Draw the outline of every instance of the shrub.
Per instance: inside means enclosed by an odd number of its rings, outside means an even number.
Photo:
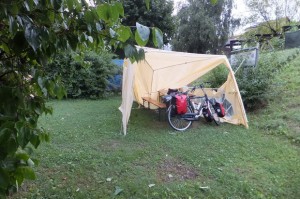
[[[83,53],[83,61],[79,59],[74,53],[62,53],[56,56],[53,60],[48,66],[47,70],[51,76],[57,74],[61,75],[61,76],[69,98],[89,98],[93,99],[103,97],[107,95],[109,91],[107,90],[109,83],[108,79],[113,77],[113,75],[120,73],[119,68],[112,62],[113,54],[102,52],[99,55],[95,52],[87,51]]]
[[[237,80],[238,85],[241,93],[245,108],[249,110],[253,110],[261,107],[267,105],[268,101],[274,97],[278,96],[276,90],[278,89],[273,89],[273,87],[276,82],[274,81],[276,76],[281,69],[283,67],[290,61],[296,57],[299,53],[299,51],[295,49],[281,51],[266,53],[261,55],[258,63],[257,67],[241,67],[235,75]]]
[[[274,85],[280,85],[276,82],[274,80],[279,71],[287,64],[298,56],[299,56],[300,52],[298,49],[289,49],[291,50],[278,51],[266,53],[261,54],[258,62],[257,67],[240,67],[235,75],[243,101],[245,108],[249,111],[260,108],[268,104],[268,101],[277,95],[276,89],[274,89]],[[196,85],[200,82],[204,82],[208,81],[211,83],[210,87],[215,88],[219,87],[226,81],[228,72],[227,68],[223,66],[219,66],[214,69],[197,80],[192,84]]]
[[[227,79],[228,74],[228,70],[225,65],[219,65],[219,66],[210,71],[198,79],[193,82],[192,85],[196,85],[199,86],[199,84],[205,82],[209,82],[209,87],[214,88],[219,88]]]
[[[249,110],[252,110],[262,106],[266,106],[268,99],[272,98],[272,93],[270,91],[275,73],[272,70],[272,65],[268,60],[264,60],[264,62],[259,64],[256,68],[253,67],[249,68],[241,67],[237,73],[236,72],[236,77],[237,81],[244,104],[245,108]]]
[[[277,37],[273,37],[270,41],[272,46],[275,48],[273,49],[280,50],[284,49],[284,47],[285,39],[283,38]]]

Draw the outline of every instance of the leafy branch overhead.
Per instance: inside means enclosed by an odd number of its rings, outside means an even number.
[[[135,32],[129,27],[121,24],[121,19],[124,15],[124,8],[120,2],[102,3],[91,6],[84,1],[72,0],[46,0],[42,1],[34,0],[2,0],[0,4],[0,108],[0,196],[13,190],[17,190],[22,183],[24,179],[34,179],[35,175],[31,167],[39,162],[31,158],[29,146],[38,147],[41,142],[49,140],[49,133],[44,129],[37,126],[38,118],[43,114],[52,113],[52,108],[46,105],[46,100],[51,97],[62,98],[67,94],[61,83],[62,79],[58,76],[46,76],[45,67],[49,59],[59,52],[67,50],[82,50],[86,48],[101,50],[124,49],[126,55],[134,61],[142,59],[144,55],[143,51],[136,49],[135,44],[146,45],[150,36],[149,32],[152,31],[152,39],[156,46],[161,47],[163,44],[161,31],[157,28],[149,28],[138,23]],[[148,6],[150,1],[145,1]]]

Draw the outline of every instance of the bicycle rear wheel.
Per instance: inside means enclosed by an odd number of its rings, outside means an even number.
[[[188,121],[182,118],[182,116],[176,113],[174,113],[174,109],[172,104],[168,109],[167,112],[167,116],[169,125],[174,129],[178,131],[184,131],[190,127],[192,123],[192,121]],[[187,107],[187,113],[192,113],[192,111],[190,107]]]
[[[221,122],[219,117],[213,106],[210,104],[209,103],[210,107],[209,108],[211,112],[211,116],[213,121],[214,121],[216,125],[220,125]]]

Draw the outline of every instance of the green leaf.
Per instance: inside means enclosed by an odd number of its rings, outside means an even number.
[[[18,144],[16,141],[15,137],[11,135],[5,142],[6,148],[5,148],[7,153],[10,154],[14,154],[16,150],[17,150],[19,145]]]
[[[145,26],[144,27],[141,23],[140,25],[137,21],[136,25],[137,31],[135,32],[137,32],[139,37],[143,42],[147,42],[149,38],[150,32],[150,31],[149,27]]]
[[[135,53],[137,53],[137,51],[135,47],[129,44],[127,44],[124,48],[125,57],[129,58],[133,56],[134,56]]]
[[[213,5],[215,5],[218,1],[219,0],[210,0]]]
[[[24,126],[19,129],[18,130],[17,140],[19,144],[22,148],[26,147],[26,146],[28,143],[30,139],[31,135],[31,130],[25,126]]]
[[[73,0],[67,0],[67,4],[68,8],[70,11],[73,10],[73,6],[74,2]]]
[[[152,34],[153,38],[152,39],[155,46],[159,48],[162,48],[163,44],[163,34],[161,30],[157,28],[152,28]]]
[[[13,42],[10,47],[18,54],[23,52],[26,48],[28,45],[24,36],[24,32],[22,32],[18,31],[14,37],[12,41],[13,41]]]
[[[35,180],[36,178],[35,174],[32,168],[28,166],[21,166],[16,169],[16,173],[17,175],[26,179]]]
[[[118,35],[118,40],[124,42],[126,42],[130,37],[132,33],[131,32],[130,28],[126,26],[123,26],[119,27],[116,31]]]
[[[28,166],[33,167],[35,166],[35,164],[33,160],[29,158],[28,157],[27,164]]]
[[[13,4],[11,8],[11,11],[12,15],[16,16],[19,12],[19,9],[17,4]]]
[[[150,8],[150,0],[145,0],[145,2],[147,10],[151,9]]]
[[[56,85],[54,91],[54,92],[59,100],[60,99],[62,99],[65,95],[66,97],[66,92],[64,88],[62,86],[58,85]]]
[[[77,36],[72,34],[68,34],[67,36],[68,40],[68,42],[70,46],[72,49],[73,50],[75,51],[77,47],[78,41],[78,37]]]
[[[13,132],[13,131],[7,128],[3,128],[0,132],[0,145],[4,145],[6,141],[7,141]]]
[[[116,22],[119,18],[119,7],[115,4],[111,4],[113,5],[110,5],[109,9],[110,21],[112,22]]]
[[[38,84],[41,89],[45,88],[44,87],[43,77],[42,79],[42,77],[38,77]]]
[[[140,48],[137,53],[136,52],[134,56],[136,61],[138,62],[144,59],[145,59],[145,54],[144,50]]]
[[[59,10],[62,6],[62,0],[51,0],[54,1],[53,5],[55,10]]]
[[[0,50],[1,48],[6,54],[10,54],[10,50],[8,46],[4,43],[3,42],[0,46]]]
[[[38,35],[37,29],[32,26],[30,25],[32,24],[28,24],[26,27],[25,32],[25,37],[30,46],[32,47],[35,52],[40,46],[39,33]]]
[[[9,31],[13,34],[15,34],[17,31],[17,27],[18,29],[17,23],[14,17],[13,16],[9,16]]]
[[[96,9],[98,15],[100,19],[105,20],[103,21],[108,21],[110,17],[110,8],[108,4],[106,3],[102,3],[104,4],[100,4]]]
[[[39,164],[39,160],[32,158],[30,159],[33,161],[34,165],[38,166]]]
[[[50,22],[53,23],[54,23],[55,19],[55,14],[52,10],[48,10],[47,12],[47,16]]]
[[[145,46],[146,45],[148,41],[144,41],[142,40],[136,30],[135,35],[135,39],[136,43],[140,46]]]
[[[94,22],[94,20],[93,13],[90,11],[86,11],[84,15],[84,18],[86,22],[90,24]]]
[[[116,9],[118,12],[120,16],[124,17],[124,9],[122,3],[118,2],[116,2],[114,6],[116,7]]]
[[[36,149],[38,147],[40,143],[40,139],[38,135],[33,134],[31,137],[30,142]]]
[[[17,159],[27,161],[29,158],[29,156],[24,150],[18,149],[15,155]]]

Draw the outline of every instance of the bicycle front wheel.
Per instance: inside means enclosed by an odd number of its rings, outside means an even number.
[[[192,121],[188,121],[182,118],[182,116],[176,113],[174,113],[175,111],[173,105],[170,105],[167,111],[167,116],[169,125],[174,129],[178,131],[184,131],[190,127],[192,123]],[[190,107],[187,107],[187,113],[192,113],[192,111]]]

